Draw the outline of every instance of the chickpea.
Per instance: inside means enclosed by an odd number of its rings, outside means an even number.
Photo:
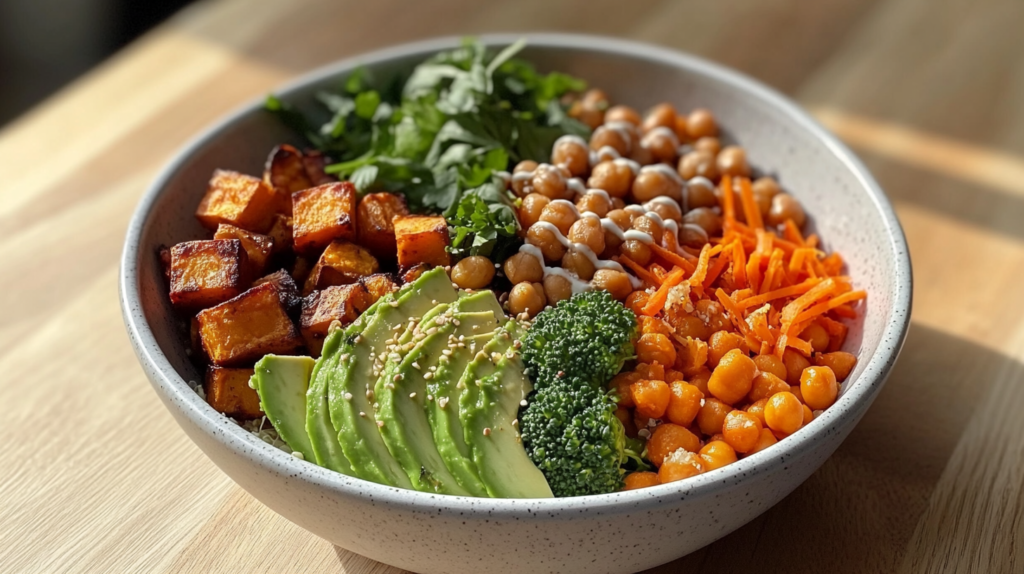
[[[470,256],[461,260],[452,267],[451,274],[451,280],[463,289],[481,289],[490,284],[495,274],[495,268],[490,259],[482,256]]]
[[[610,269],[600,269],[595,272],[592,281],[593,288],[609,291],[613,298],[620,301],[625,299],[632,291],[632,287],[629,279],[626,273]]]
[[[703,395],[697,387],[681,380],[670,382],[671,395],[665,416],[672,423],[684,426],[691,425],[699,412]]]
[[[709,333],[730,329],[732,328],[730,320],[725,316],[723,307],[719,302],[703,299],[695,303],[695,315],[703,321],[706,326],[710,329]]]
[[[767,217],[771,206],[772,200],[781,190],[777,182],[771,176],[766,176],[756,179],[752,184],[752,190],[755,200],[759,207],[762,217]]]
[[[721,150],[721,145],[720,141],[717,137],[709,136],[698,138],[693,144],[694,150],[706,152],[716,157]]]
[[[690,376],[690,383],[700,391],[704,397],[710,397],[710,391],[706,388],[712,372],[702,365],[696,373]]]
[[[706,435],[713,435],[722,431],[726,415],[733,410],[731,406],[715,398],[706,398],[697,416],[697,423],[701,432]]]
[[[511,183],[512,190],[519,196],[529,193],[531,177],[521,178],[513,177]],[[520,173],[532,173],[538,166],[537,162],[530,160],[522,160],[514,168],[512,172],[513,176]]]
[[[567,139],[557,141],[552,152],[552,162],[557,165],[564,167],[569,171],[572,176],[578,177],[586,174],[589,169],[589,151],[586,145],[574,139]]]
[[[623,198],[619,197],[612,197],[612,210],[619,209],[625,209],[626,204]]]
[[[759,452],[777,443],[777,439],[769,428],[762,428],[758,441],[753,449],[747,455]]]
[[[592,129],[594,129],[601,125],[604,119],[604,111],[593,106],[584,104],[582,101],[576,101],[570,107],[568,113],[569,116],[583,123]]]
[[[559,260],[564,256],[566,249],[554,232],[538,225],[533,225],[527,232],[527,242],[539,248],[547,262],[554,262]]]
[[[635,407],[635,403],[630,386],[641,379],[640,374],[633,371],[630,372],[622,372],[616,375],[609,384],[609,389],[614,389],[618,398],[617,404],[622,407],[629,408]]]
[[[543,211],[551,201],[549,197],[536,193],[531,193],[523,198],[519,211],[520,223],[523,229],[528,229],[539,220]]]
[[[718,440],[709,442],[698,452],[704,463],[705,471],[709,471],[717,469],[737,461],[737,453],[726,441]]]
[[[767,224],[775,226],[780,225],[784,223],[786,219],[792,219],[797,228],[802,228],[806,220],[805,212],[799,202],[792,196],[786,193],[778,193],[772,200],[771,207],[767,216]]]
[[[679,161],[677,170],[679,174],[683,179],[688,180],[699,175],[713,181],[717,181],[719,174],[715,156],[703,150],[695,150],[684,155]]]
[[[672,220],[680,223],[682,219],[682,211],[677,202],[667,203],[657,202],[645,207],[654,212],[664,220]]]
[[[683,480],[700,474],[705,471],[703,461],[700,456],[692,452],[688,452],[684,450],[679,450],[668,457],[659,469],[659,479],[662,484]]]
[[[836,351],[837,352],[823,353],[815,355],[815,363],[819,366],[829,367],[835,375],[838,381],[844,381],[850,374],[854,368],[857,362],[856,356],[848,352]]]
[[[756,368],[752,360],[740,349],[732,349],[723,356],[712,372],[708,387],[711,394],[723,402],[732,405],[745,398],[751,389]]]
[[[653,219],[645,215],[641,215],[633,219],[631,226],[633,230],[640,231],[649,235],[657,241],[662,237],[663,231],[662,225]]]
[[[640,415],[659,420],[664,414],[670,399],[670,391],[666,382],[661,380],[649,380],[641,379],[631,385],[631,390],[636,407],[636,412]]]
[[[802,374],[805,368],[812,365],[804,356],[788,347],[783,354],[782,360],[787,372],[785,379],[788,384],[793,385],[799,385]]]
[[[640,142],[641,146],[647,149],[651,152],[652,158],[655,162],[674,163],[677,157],[677,151],[679,146],[679,142],[674,132],[667,128],[665,129],[654,129],[647,132]]]
[[[541,262],[535,257],[527,253],[520,252],[513,255],[506,260],[504,264],[504,271],[506,276],[511,283],[516,284],[527,282],[534,283],[543,280],[543,270]]]
[[[681,114],[676,117],[674,129],[677,139],[681,142],[685,142],[691,139],[688,132],[687,117]]]
[[[516,316],[526,312],[531,318],[541,311],[546,305],[546,300],[543,287],[541,283],[534,283],[524,282],[515,285],[509,295],[508,304],[509,311]]]
[[[631,228],[634,217],[633,214],[623,209],[614,209],[607,214],[607,218],[611,219],[623,232]]]
[[[772,353],[765,355],[759,355],[753,358],[753,360],[759,371],[771,373],[778,378],[784,381],[787,379],[788,373],[785,365],[782,360]]]
[[[645,327],[645,325],[653,324],[654,321],[661,321],[653,317],[646,317],[642,315],[641,311],[649,300],[650,294],[643,290],[636,290],[629,295],[624,302],[625,306],[636,314],[638,318],[641,333],[654,332],[663,332],[661,329],[653,330],[649,327]],[[663,331],[667,334],[672,331],[670,326]]]
[[[641,335],[636,344],[637,360],[646,363],[652,363],[656,362],[665,365],[674,365],[676,358],[676,352],[675,348],[670,340],[666,335],[658,333],[651,333]]]
[[[781,378],[767,371],[761,371],[755,377],[750,391],[747,396],[747,400],[751,402],[756,402],[762,399],[766,399],[780,392],[789,392],[790,386]]]
[[[714,115],[707,109],[700,108],[692,111],[687,118],[687,126],[690,137],[694,139],[705,137],[717,136],[718,132],[718,127]]]
[[[633,148],[628,158],[643,166],[650,165],[656,162],[653,153],[649,149],[639,145],[638,145]]]
[[[585,105],[599,109],[607,109],[609,100],[607,94],[602,90],[598,88],[591,88],[584,93],[581,101]]]
[[[710,239],[706,231],[702,228],[694,224],[685,224],[680,227],[679,242],[682,245],[695,248],[702,248],[705,244],[709,243]]]
[[[604,230],[601,223],[598,219],[591,217],[583,217],[573,223],[568,232],[568,238],[571,242],[585,244],[595,255],[599,255],[605,250],[605,237]]]
[[[567,188],[565,174],[555,166],[548,164],[541,164],[535,169],[530,183],[534,192],[539,193],[551,199],[566,199],[567,192],[572,193]]]
[[[632,107],[624,105],[617,105],[608,109],[605,114],[605,122],[628,122],[640,128],[642,121],[640,114]]]
[[[549,305],[554,305],[563,300],[568,299],[572,296],[572,286],[570,281],[561,275],[551,274],[544,278],[543,283],[543,287],[546,299]]]
[[[590,149],[597,151],[606,146],[615,149],[620,156],[627,156],[632,149],[630,137],[629,133],[622,129],[617,129],[611,128],[606,125],[601,125],[591,134]]]
[[[753,449],[757,442],[763,426],[758,418],[744,411],[734,410],[727,414],[723,426],[722,434],[725,440],[736,452],[745,453]]]
[[[835,403],[838,393],[838,386],[836,376],[828,366],[812,366],[804,369],[800,381],[801,395],[804,403],[809,407],[815,410],[823,410]]]
[[[664,127],[674,130],[675,129],[677,113],[674,107],[668,103],[661,103],[650,109],[644,119],[642,126],[643,131],[646,133],[658,127]]]
[[[539,164],[535,161],[526,159],[519,162],[513,169],[513,174],[517,173],[528,172],[532,172],[537,168]]]
[[[765,425],[764,414],[764,408],[767,403],[767,398],[763,398],[754,402],[747,406],[746,411],[757,418],[761,422],[763,427]]]
[[[704,208],[712,208],[718,206],[718,201],[713,188],[711,186],[700,184],[696,182],[690,182],[686,187],[686,204],[689,210]]]
[[[627,239],[621,245],[620,252],[641,266],[647,266],[653,258],[653,250],[649,245],[639,240],[633,239]]]
[[[667,457],[679,449],[683,449],[689,452],[697,452],[700,447],[700,440],[696,435],[683,426],[671,423],[661,423],[655,428],[647,442],[648,458],[656,466],[661,466]]]
[[[623,480],[624,483],[623,490],[632,490],[660,485],[661,483],[658,473],[647,471],[639,471],[637,472],[632,472],[626,475]]]
[[[560,201],[553,201],[546,205],[543,209],[540,216],[540,221],[544,221],[553,224],[561,232],[563,236],[567,234],[572,225],[577,221],[577,216],[571,204],[564,203]]]
[[[804,340],[811,344],[813,350],[819,353],[824,352],[828,347],[830,339],[828,334],[824,328],[818,323],[811,323],[799,334],[799,338]]]
[[[740,176],[749,176],[750,170],[746,157],[746,152],[740,146],[727,146],[721,150],[717,157],[716,163],[718,172],[723,175]]]
[[[623,197],[629,192],[635,176],[629,166],[622,162],[607,161],[595,165],[587,182],[587,187],[604,190],[612,197]]]
[[[787,392],[782,392],[774,395],[768,399],[764,410],[766,424],[773,432],[789,436],[803,426],[803,406],[794,394]]]
[[[566,252],[561,261],[562,268],[571,273],[581,280],[590,281],[594,276],[596,268],[592,260],[584,254],[575,250],[571,250]]]
[[[745,351],[747,346],[744,338],[737,334],[726,331],[718,331],[713,333],[709,341],[708,364],[712,369],[716,368],[725,354],[734,349],[739,349]]]
[[[597,193],[586,193],[579,198],[576,203],[577,208],[581,213],[586,212],[594,213],[603,218],[611,209],[611,200],[603,194]]]
[[[682,201],[682,186],[679,181],[660,171],[648,168],[639,173],[633,183],[631,189],[633,199],[640,204],[646,202],[657,197],[666,196],[678,201]]]

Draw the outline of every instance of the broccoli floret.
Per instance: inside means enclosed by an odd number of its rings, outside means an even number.
[[[577,295],[540,314],[523,339],[523,356],[536,389],[519,415],[521,436],[527,453],[543,473],[556,496],[578,496],[612,492],[621,488],[623,472],[620,467],[627,457],[626,440],[622,424],[615,415],[616,404],[604,387],[633,353],[632,341],[636,333],[636,316],[602,290]]]

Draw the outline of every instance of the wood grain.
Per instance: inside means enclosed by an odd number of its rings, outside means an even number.
[[[219,115],[302,71],[347,55],[402,41],[443,34],[549,29],[620,35],[680,48],[735,66],[797,97],[860,153],[892,198],[909,238],[915,269],[915,311],[904,353],[882,395],[840,450],[800,488],[770,511],[726,538],[654,572],[1024,572],[1024,306],[1024,108],[1024,4],[1017,2],[827,0],[822,2],[731,0],[716,2],[536,0],[515,3],[358,1],[249,2],[200,2],[0,132],[0,360],[0,396],[7,438],[0,454],[0,572],[398,572],[328,544],[284,520],[239,489],[187,440],[150,390],[126,340],[117,305],[117,263],[128,218],[144,187],[175,149]]]

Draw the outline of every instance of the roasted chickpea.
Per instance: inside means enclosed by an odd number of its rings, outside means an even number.
[[[573,223],[568,232],[568,239],[572,242],[586,245],[595,255],[599,255],[605,250],[605,234],[600,220],[593,217],[583,217]]]
[[[527,172],[531,172],[535,170],[539,165],[536,161],[530,160],[521,160],[513,169],[513,174],[518,173]]]
[[[642,170],[633,181],[631,189],[633,199],[640,204],[661,196],[669,197],[677,201],[682,201],[682,183],[664,172],[649,167]]]
[[[668,103],[662,103],[655,106],[648,111],[643,121],[642,128],[645,133],[650,131],[658,127],[665,127],[674,130],[676,121],[677,113],[674,107]]]
[[[620,252],[625,255],[638,264],[642,266],[648,265],[653,258],[653,251],[648,244],[636,239],[627,239],[620,245]]]
[[[746,153],[741,147],[732,145],[723,148],[717,157],[716,164],[718,172],[723,175],[740,176],[748,176],[750,172],[746,157]]]
[[[461,260],[453,266],[450,274],[452,282],[456,283],[461,289],[481,289],[490,284],[495,274],[495,268],[493,262],[488,258],[481,256],[470,256]]]
[[[581,213],[586,212],[594,213],[600,217],[604,218],[611,209],[611,201],[609,197],[604,194],[591,192],[580,196],[576,203],[577,208]]]
[[[757,442],[763,426],[760,420],[752,414],[739,410],[733,410],[725,416],[722,433],[725,440],[736,452],[745,453],[753,449]]]
[[[675,126],[673,128],[677,138],[680,142],[685,142],[690,141],[687,124],[687,116],[679,114],[676,118]]]
[[[678,202],[672,201],[674,202],[655,202],[644,206],[650,211],[652,211],[664,220],[672,220],[677,222],[681,222],[683,214]]]
[[[709,333],[713,333],[716,331],[731,329],[731,323],[724,313],[724,309],[720,303],[706,299],[702,299],[696,302],[694,306],[695,310],[694,314],[703,321],[706,326],[710,329]]]
[[[532,317],[541,311],[547,304],[542,283],[534,283],[524,282],[515,285],[509,295],[508,304],[509,311],[515,316],[525,313]]]
[[[642,124],[642,119],[639,113],[632,107],[624,105],[617,105],[608,109],[605,114],[605,122],[628,122],[638,127]]]
[[[679,161],[677,170],[679,174],[683,179],[688,180],[698,176],[704,177],[712,181],[717,181],[719,174],[718,169],[714,155],[702,150],[695,150],[684,155]]]
[[[540,216],[540,221],[544,221],[553,224],[564,235],[568,234],[570,228],[578,219],[573,205],[563,201],[553,201],[546,205],[543,209]]]
[[[716,368],[725,354],[734,349],[739,349],[745,352],[747,346],[744,338],[737,334],[726,331],[717,331],[709,338],[708,364],[712,369]]]
[[[781,190],[777,182],[771,176],[764,176],[752,182],[752,190],[754,198],[760,209],[762,217],[767,217],[771,206],[772,200]]]
[[[566,168],[572,176],[578,177],[586,174],[589,169],[589,151],[585,143],[574,138],[561,138],[556,142],[552,152],[552,163]]]
[[[857,362],[856,356],[847,352],[838,351],[834,352],[817,354],[814,356],[816,365],[828,367],[832,370],[836,377],[837,381],[843,381],[847,378],[854,368]]]
[[[714,115],[707,109],[700,108],[694,110],[688,115],[687,122],[688,132],[691,138],[696,139],[717,136],[718,132],[718,127]]]
[[[659,469],[659,479],[663,484],[677,481],[692,477],[705,472],[703,460],[698,454],[680,449],[666,458],[664,463]]]
[[[589,144],[591,149],[597,151],[604,147],[609,147],[615,150],[621,156],[628,156],[632,148],[631,143],[631,137],[628,131],[617,126],[629,124],[618,124],[614,127],[610,127],[606,124],[598,127],[593,133]]]
[[[572,296],[572,286],[570,281],[561,275],[551,274],[544,278],[543,283],[543,287],[546,299],[548,304],[553,305]]]
[[[828,366],[812,366],[804,369],[800,381],[801,396],[805,404],[813,410],[822,410],[827,408],[835,402],[838,394],[838,387],[836,376]]]
[[[553,231],[539,225],[534,225],[528,229],[526,241],[540,249],[544,257],[546,262],[554,262],[560,260],[566,252],[566,248]]]
[[[630,191],[634,177],[633,172],[625,162],[606,161],[595,165],[587,182],[587,187],[604,190],[612,197],[623,197]]]
[[[785,435],[790,435],[803,426],[803,406],[794,394],[787,392],[776,394],[769,398],[766,404],[764,413],[767,426],[773,431]]]
[[[713,435],[722,432],[724,422],[726,415],[733,409],[729,405],[715,398],[706,398],[697,416],[697,423],[701,432],[706,435]]]
[[[753,358],[753,360],[759,371],[771,373],[781,380],[785,381],[788,377],[788,373],[785,365],[782,360],[773,354],[767,354],[765,355],[759,355]]]
[[[666,382],[661,380],[650,380],[642,379],[630,385],[637,414],[654,419],[660,419],[664,414],[670,399],[670,390]]]
[[[594,129],[601,125],[604,120],[604,113],[603,108],[598,108],[592,105],[588,105],[581,101],[576,101],[570,107],[568,113],[569,116],[583,123],[592,129]]]
[[[520,224],[525,229],[529,228],[540,219],[542,213],[551,200],[547,197],[538,193],[532,193],[523,198],[519,211]]]
[[[790,387],[784,380],[769,372],[765,371],[761,371],[755,377],[750,391],[747,396],[747,400],[751,402],[756,402],[770,397],[780,392],[790,392]]]
[[[829,335],[821,325],[817,323],[811,323],[799,334],[799,338],[809,342],[815,352],[823,352],[828,349],[829,341]]]
[[[805,368],[811,366],[810,361],[804,356],[788,347],[783,354],[782,360],[785,366],[787,373],[785,379],[788,384],[793,385],[799,385],[801,376]]]
[[[645,215],[641,215],[633,219],[631,226],[632,229],[648,234],[653,238],[660,239],[662,235],[663,231],[662,225],[653,219]]]
[[[599,269],[594,274],[592,281],[594,288],[608,291],[615,300],[624,300],[632,291],[632,287],[629,279],[626,273],[610,269]]]
[[[623,209],[614,209],[607,214],[607,218],[611,219],[623,232],[631,228],[632,222],[635,217],[633,214]]]
[[[675,348],[670,340],[666,335],[658,333],[651,333],[641,335],[636,344],[637,360],[646,363],[652,363],[656,362],[668,366],[674,365],[676,357],[676,352]]]
[[[650,165],[655,163],[654,155],[650,150],[642,146],[638,145],[633,148],[628,158],[642,166]]]
[[[772,200],[771,207],[768,213],[767,220],[767,224],[775,226],[780,225],[784,223],[786,219],[792,219],[798,228],[802,228],[806,220],[806,216],[804,211],[798,200],[786,193],[778,193]]]
[[[643,290],[635,290],[628,295],[624,302],[624,306],[631,310],[637,315],[641,333],[650,332],[661,332],[656,331],[644,330],[644,324],[648,321],[660,320],[653,317],[646,317],[642,315],[641,311],[649,300],[650,294]],[[669,327],[668,332],[672,329]]]
[[[676,159],[679,146],[679,142],[675,134],[671,129],[667,128],[655,128],[647,132],[641,140],[640,145],[651,152],[652,158],[655,162],[674,163]]]
[[[594,263],[590,258],[576,250],[568,250],[562,258],[561,263],[562,268],[571,273],[581,280],[588,281],[592,279],[596,270]]]
[[[625,209],[626,204],[623,198],[619,197],[611,197],[612,205],[612,210],[619,209]]]
[[[658,473],[647,471],[639,471],[627,474],[623,480],[624,483],[623,490],[632,490],[660,485],[661,483]]]
[[[711,372],[706,367],[702,367],[694,374],[690,375],[690,383],[700,391],[704,397],[710,397],[710,392],[707,387],[708,381],[710,380]]]
[[[532,173],[538,165],[534,160],[523,160],[515,166],[512,173],[511,188],[518,196],[523,196],[530,193],[530,182],[532,178]]]
[[[647,443],[648,458],[656,466],[661,466],[667,457],[679,449],[683,449],[689,452],[697,452],[700,447],[700,440],[696,435],[683,426],[671,423],[660,423],[653,431]]]
[[[586,91],[581,100],[583,104],[592,107],[603,110],[607,109],[609,101],[607,94],[602,90],[598,88],[592,88]]]
[[[528,282],[532,283],[539,282],[543,279],[543,270],[541,262],[535,257],[527,253],[520,252],[513,255],[506,260],[504,264],[504,271],[506,276],[511,283],[516,284],[524,282]]]
[[[688,182],[685,192],[686,203],[688,210],[693,210],[703,208],[715,208],[718,204],[718,200],[716,196],[712,185],[698,180]]]
[[[682,245],[695,248],[702,248],[705,244],[709,243],[710,239],[706,231],[702,228],[694,224],[685,224],[681,226],[679,236],[679,243]]]
[[[558,167],[548,164],[541,164],[534,171],[530,183],[533,191],[552,199],[566,199],[571,192],[567,187],[566,176]]]
[[[723,402],[732,405],[745,398],[751,389],[756,368],[752,360],[741,349],[732,349],[722,357],[717,366],[712,372],[708,387],[711,394]]]
[[[693,145],[693,148],[698,151],[704,151],[716,157],[721,150],[721,145],[720,140],[716,137],[707,136],[699,138]]]
[[[762,428],[758,441],[753,449],[748,454],[759,452],[775,444],[779,441],[778,440],[769,428]]]
[[[665,415],[670,422],[684,426],[691,425],[699,412],[703,398],[701,391],[694,385],[679,380],[670,383],[671,396]]]
[[[764,414],[764,408],[767,403],[767,398],[763,398],[754,402],[747,406],[746,411],[759,419],[763,426],[765,425]]]
[[[737,461],[737,455],[735,450],[724,440],[709,441],[705,446],[700,449],[699,454],[704,462],[705,471],[709,471],[717,469]]]

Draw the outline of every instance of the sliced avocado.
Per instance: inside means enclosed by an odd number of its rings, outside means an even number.
[[[521,329],[515,321],[509,321],[482,350],[477,352],[460,381],[465,388],[459,401],[459,414],[471,455],[490,496],[504,498],[550,498],[553,494],[543,475],[525,453],[516,424],[520,403],[532,389],[519,354],[513,347],[513,341],[521,338]]]
[[[387,342],[410,318],[421,317],[440,303],[450,303],[456,299],[457,294],[444,270],[437,268],[423,274],[407,289],[381,298],[378,302],[377,310],[361,330],[346,329],[337,349],[338,362],[329,374],[327,394],[331,422],[338,431],[337,438],[355,476],[382,484],[411,489],[412,483],[383,441],[374,412],[374,384],[384,368]]]
[[[300,453],[305,460],[316,463],[317,459],[305,427],[306,417],[306,396],[315,361],[311,357],[267,355],[255,364],[252,382],[260,397],[262,409],[279,435],[293,451]]]
[[[388,363],[383,374],[378,380],[375,391],[378,402],[377,420],[383,422],[381,433],[391,452],[403,467],[417,490],[444,494],[486,496],[486,490],[475,476],[470,475],[465,485],[450,472],[433,439],[432,430],[425,411],[425,404],[431,400],[427,390],[427,381],[433,378],[438,365],[449,363],[454,350],[459,348],[455,330],[464,328],[468,332],[475,326],[489,331],[495,328],[498,321],[487,298],[497,302],[489,291],[461,297],[441,314],[428,315],[411,331],[403,335],[388,352]],[[435,401],[449,402],[447,397],[437,397]],[[448,408],[456,408],[457,402]]]

